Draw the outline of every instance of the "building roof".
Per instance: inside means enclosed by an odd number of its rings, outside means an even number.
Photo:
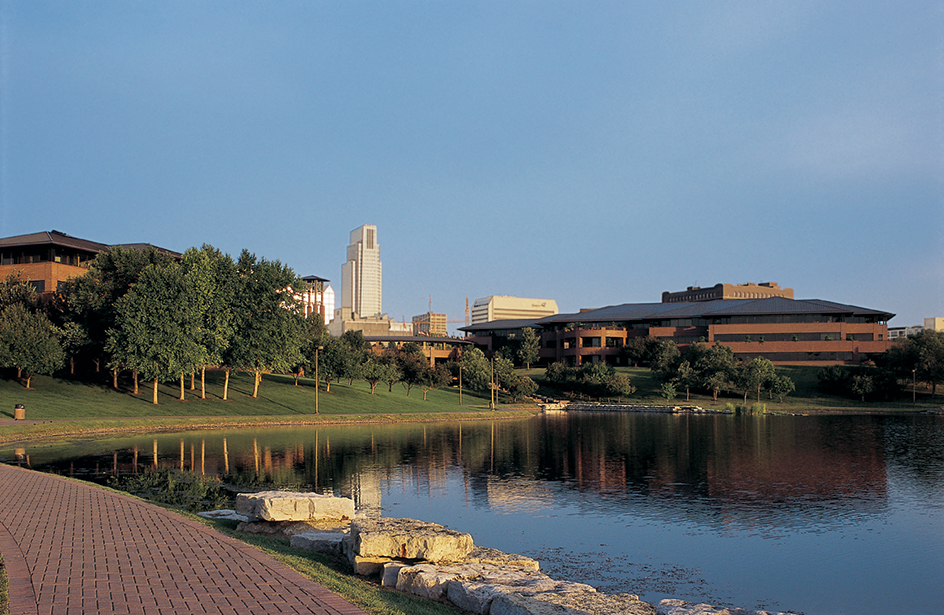
[[[722,299],[698,302],[625,304],[548,317],[535,321],[538,325],[561,324],[566,323],[613,322],[702,318],[715,318],[735,316],[787,314],[829,314],[853,316],[871,316],[889,320],[894,314],[883,311],[817,299],[795,300],[781,297],[758,299]]]
[[[96,253],[109,250],[109,245],[73,237],[61,232],[53,230],[8,237],[0,238],[0,247],[22,246],[53,245],[65,247]]]
[[[311,275],[305,276],[300,279],[310,283],[313,282],[328,282],[330,279],[323,278],[318,276]]]
[[[528,328],[537,328],[547,318],[556,318],[552,316],[539,319],[518,319],[496,320],[460,327],[457,329],[470,333],[479,333],[488,331],[509,330]]]
[[[112,248],[118,247],[142,251],[152,247],[163,253],[179,259],[182,255],[176,252],[147,243],[133,243],[109,245],[70,236],[60,231],[53,230],[8,237],[0,238],[0,248],[7,247],[51,245],[75,249],[93,254],[108,251]]]
[[[421,344],[424,343],[439,343],[455,345],[467,345],[472,343],[468,341],[458,338],[448,337],[420,336],[405,335],[401,336],[368,336],[364,335],[364,340],[371,343],[378,342],[387,342],[404,343],[413,342]]]

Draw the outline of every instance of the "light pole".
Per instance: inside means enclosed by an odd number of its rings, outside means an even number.
[[[316,414],[320,414],[319,409],[319,392],[320,388],[319,365],[320,365],[319,358],[319,352],[324,346],[318,345],[315,350],[316,350],[316,378],[315,409]]]
[[[459,402],[460,408],[462,405],[462,366],[460,363],[459,368]]]

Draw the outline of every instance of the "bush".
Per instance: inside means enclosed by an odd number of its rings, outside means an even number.
[[[138,474],[120,477],[113,477],[108,480],[108,486],[153,501],[192,511],[210,510],[222,508],[233,503],[233,495],[224,488],[220,480],[215,477],[205,477],[171,469],[149,469]]]

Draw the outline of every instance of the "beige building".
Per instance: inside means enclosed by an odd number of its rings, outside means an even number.
[[[341,304],[340,309],[342,318],[379,316],[382,312],[382,265],[380,259],[380,248],[377,239],[377,228],[373,225],[365,225],[352,231],[350,235],[350,243],[347,248],[346,261],[342,266],[341,291]]]
[[[944,331],[944,318],[938,317],[934,317],[930,318],[923,318],[923,327],[925,330],[929,330],[937,332],[941,332]]]
[[[412,317],[413,331],[413,335],[442,336],[447,336],[447,314],[428,312],[427,313]]]
[[[758,284],[754,283],[740,284],[717,284],[711,288],[689,287],[684,291],[672,292],[662,292],[662,303],[682,303],[706,301],[721,299],[761,299],[775,297],[781,297],[791,299],[795,298],[793,288],[780,288],[776,282],[764,282]]]
[[[489,296],[475,301],[471,312],[471,323],[475,325],[497,320],[536,319],[558,314],[558,307],[555,300],[523,298],[508,296]]]

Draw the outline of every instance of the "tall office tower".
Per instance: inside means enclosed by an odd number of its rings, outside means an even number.
[[[341,307],[343,318],[348,320],[354,314],[361,317],[380,315],[382,311],[382,270],[376,225],[365,225],[351,232],[350,244],[347,248],[347,262],[342,265],[342,296]]]

